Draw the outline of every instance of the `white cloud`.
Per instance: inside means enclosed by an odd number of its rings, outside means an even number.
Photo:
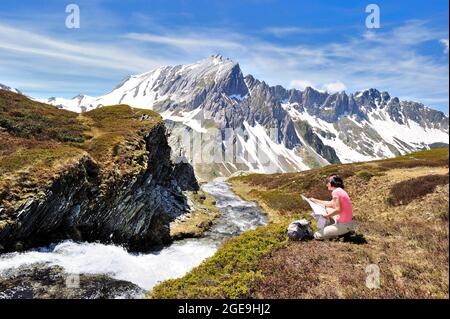
[[[298,89],[303,90],[307,87],[313,87],[313,85],[310,81],[306,80],[291,80],[289,86],[290,88],[294,88]]]
[[[332,93],[339,92],[343,91],[347,89],[344,83],[338,81],[327,83],[321,84],[317,84],[310,82],[312,81],[306,80],[297,79],[295,80],[291,80],[289,83],[289,88],[293,88],[301,90],[305,90],[306,87],[311,87],[319,91]]]
[[[328,83],[324,85],[324,89],[329,92],[338,92],[346,90],[346,87],[344,83],[337,81],[338,82],[334,82]]]
[[[449,40],[448,38],[446,39],[440,39],[440,44],[441,42],[444,46],[444,53],[448,54],[449,52]]]

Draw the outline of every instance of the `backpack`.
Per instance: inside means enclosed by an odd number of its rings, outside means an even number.
[[[294,240],[305,240],[312,239],[313,237],[313,231],[308,220],[304,219],[303,219],[292,222],[288,227],[287,232],[289,239]]]

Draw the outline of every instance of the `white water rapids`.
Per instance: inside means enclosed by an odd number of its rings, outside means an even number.
[[[72,274],[105,274],[113,278],[131,282],[146,290],[150,290],[156,283],[167,279],[181,277],[208,257],[212,256],[222,241],[226,238],[237,235],[244,231],[266,223],[265,217],[254,203],[243,201],[233,193],[227,183],[220,181],[214,181],[202,186],[202,189],[212,195],[216,200],[216,205],[220,208],[221,214],[214,226],[200,238],[179,240],[157,252],[136,254],[129,253],[123,247],[105,244],[67,241],[51,245],[48,247],[36,249],[21,253],[17,252],[0,255],[0,281],[2,273],[38,263],[44,263],[49,266],[62,266],[65,272]]]

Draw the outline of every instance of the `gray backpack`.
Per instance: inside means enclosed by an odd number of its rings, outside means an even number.
[[[304,219],[303,219],[292,222],[289,226],[287,230],[288,230],[287,234],[290,240],[308,240],[313,238],[313,231],[308,220]]]

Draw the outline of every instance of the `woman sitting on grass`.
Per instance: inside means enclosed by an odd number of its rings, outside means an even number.
[[[329,191],[331,191],[332,199],[331,201],[324,201],[313,198],[309,199],[314,202],[325,206],[328,214],[324,216],[327,219],[332,223],[313,235],[315,239],[331,239],[347,233],[353,229],[352,214],[352,206],[350,198],[346,191],[344,189],[344,184],[342,178],[337,175],[330,175],[326,180],[326,184]]]

